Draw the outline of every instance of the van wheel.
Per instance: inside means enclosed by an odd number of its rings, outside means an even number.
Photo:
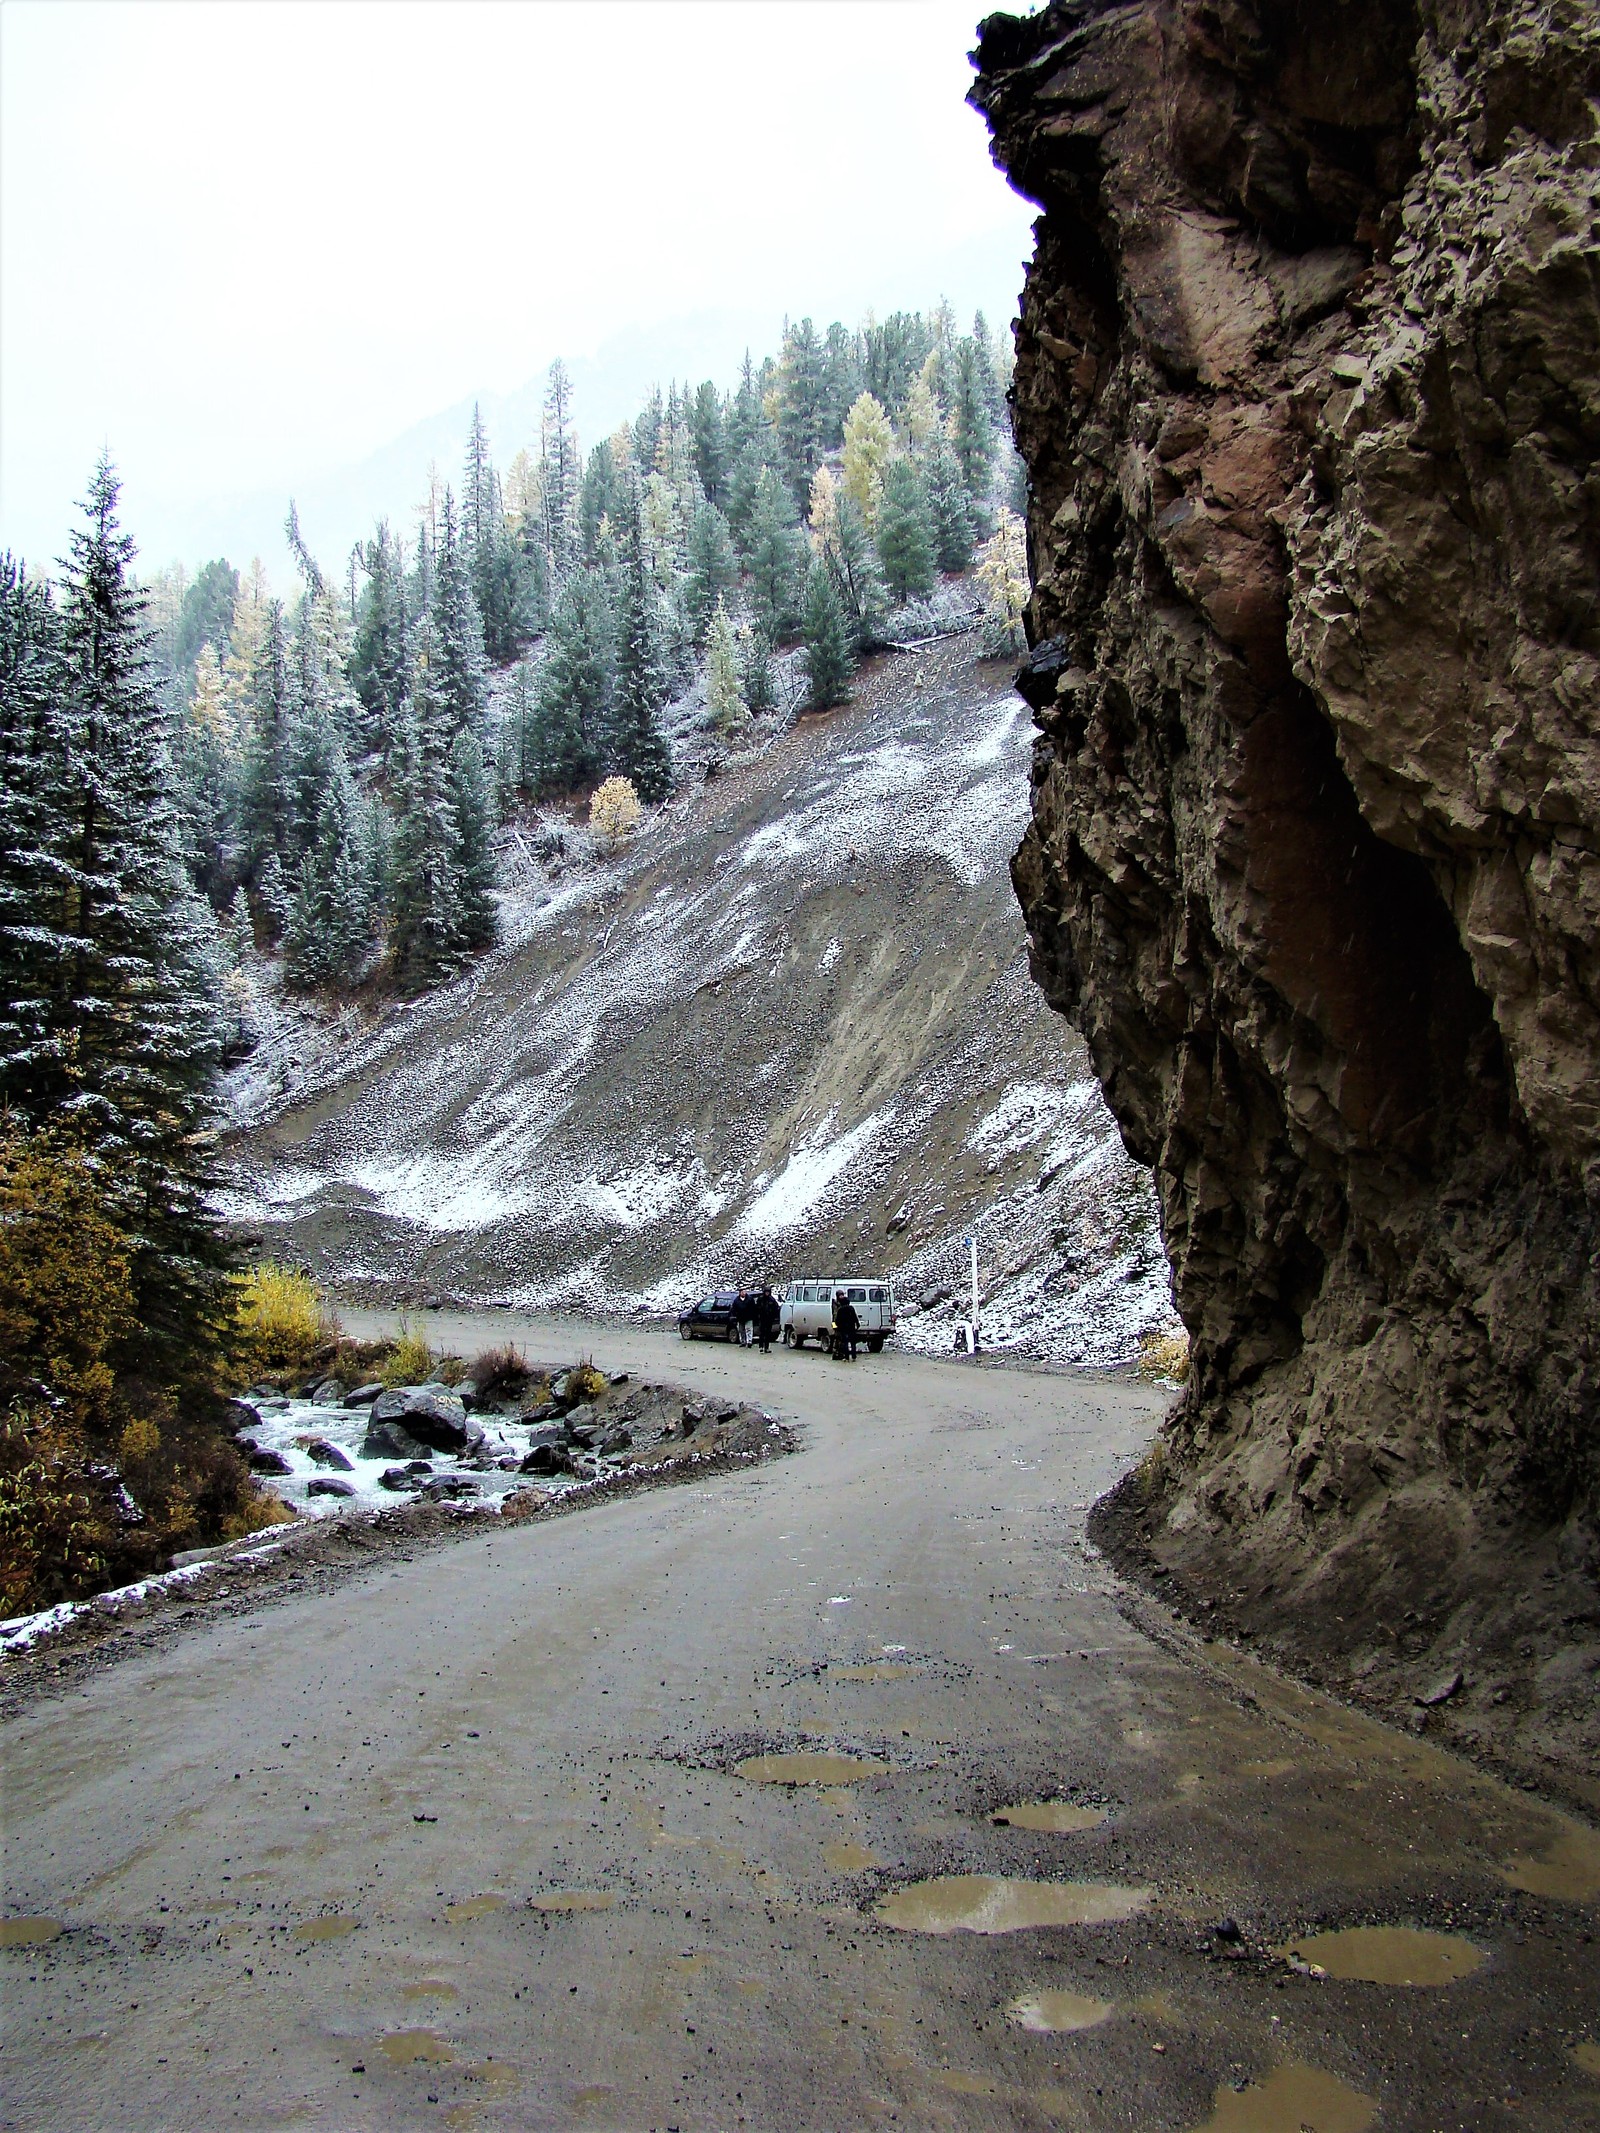
[[[784,1329],[783,1338],[785,1346],[794,1349],[803,1346],[804,1337],[797,1334],[792,1326]]]
[[[884,1337],[881,1335],[869,1336],[867,1344],[871,1353],[876,1354],[882,1351],[884,1344]]]

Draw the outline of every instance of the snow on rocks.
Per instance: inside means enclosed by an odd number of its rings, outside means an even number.
[[[980,1236],[989,1342],[1057,1360],[1123,1362],[1171,1311],[1151,1187],[1126,1157],[1079,1044],[1033,986],[1007,864],[1026,820],[1030,724],[1007,680],[963,638],[869,665],[847,710],[754,737],[707,782],[679,792],[615,858],[524,826],[522,856],[503,901],[505,942],[449,986],[363,1023],[288,1005],[227,1087],[239,1123],[219,1204],[278,1256],[307,1260],[334,1286],[374,1301],[495,1296],[521,1308],[673,1312],[710,1284],[848,1267],[892,1273],[902,1289],[957,1288],[962,1236]],[[954,1308],[909,1315],[909,1343],[949,1349]],[[275,1115],[314,1097],[316,1112],[278,1133]]]

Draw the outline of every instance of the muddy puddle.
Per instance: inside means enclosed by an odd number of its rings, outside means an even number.
[[[502,1895],[490,1893],[468,1898],[446,1906],[444,1916],[451,1923],[463,1923],[489,1916],[506,1908],[508,1899]]]
[[[556,1913],[583,1912],[597,1912],[611,1909],[617,1900],[612,1892],[591,1890],[559,1890],[546,1892],[529,1898],[529,1907],[537,1911]]]
[[[400,1987],[400,1998],[408,2000],[437,1999],[453,1999],[459,1997],[459,1988],[447,1980],[424,1979]]]
[[[823,1847],[824,1862],[831,1871],[843,1874],[853,1874],[867,1871],[881,1865],[882,1861],[866,1847],[851,1838],[827,1842]]]
[[[1376,2102],[1327,2073],[1301,2063],[1288,2063],[1240,2091],[1222,2087],[1215,2093],[1215,2111],[1197,2133],[1306,2133],[1364,2133],[1376,2117]]]
[[[1071,2034],[1097,2027],[1109,2019],[1115,2010],[1110,2002],[1064,1990],[1046,1989],[1023,1995],[1006,2009],[1007,2019],[1018,2027],[1035,2034]]]
[[[1047,1927],[1109,1923],[1133,1918],[1145,1910],[1155,1894],[1151,1888],[1078,1881],[1040,1881],[969,1875],[939,1877],[895,1890],[880,1900],[874,1914],[886,1924],[903,1931],[942,1935],[961,1931],[996,1934]]]
[[[1075,1833],[1098,1827],[1108,1819],[1108,1812],[1105,1808],[1083,1806],[1062,1800],[1017,1803],[992,1813],[989,1819],[994,1826],[1049,1833]]]
[[[348,1936],[356,1930],[356,1920],[344,1914],[328,1914],[304,1921],[295,1928],[294,1938],[308,1942],[328,1941]]]
[[[443,2064],[452,2062],[455,2056],[451,2047],[431,2032],[424,2030],[409,2030],[388,2034],[380,2040],[379,2049],[389,2064],[399,2067],[421,2063]]]
[[[817,1752],[766,1754],[747,1759],[735,1765],[735,1774],[749,1781],[770,1784],[832,1786],[846,1785],[864,1778],[887,1773],[889,1765],[873,1758]]]
[[[1317,1933],[1284,1944],[1273,1952],[1283,1957],[1296,1957],[1338,1980],[1409,1986],[1444,1986],[1474,1974],[1487,1959],[1486,1951],[1462,1936],[1401,1927],[1357,1927]]]
[[[1571,2055],[1574,2062],[1581,2070],[1600,2080],[1600,2044],[1589,2042],[1580,2042],[1572,2047]]]
[[[40,1946],[57,1939],[64,1930],[63,1922],[54,1918],[41,1916],[24,1916],[0,1920],[0,1947]]]
[[[1576,1826],[1563,1831],[1540,1856],[1527,1855],[1510,1858],[1498,1870],[1504,1880],[1513,1888],[1541,1897],[1572,1902],[1589,1902],[1600,1896],[1600,1834]]]

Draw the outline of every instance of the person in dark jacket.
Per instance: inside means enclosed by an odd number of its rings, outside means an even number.
[[[835,1291],[833,1302],[833,1321],[835,1338],[834,1358],[855,1361],[860,1319],[845,1290]]]
[[[768,1284],[764,1284],[756,1301],[756,1327],[761,1353],[768,1353],[773,1339],[780,1325],[781,1311],[777,1300]]]

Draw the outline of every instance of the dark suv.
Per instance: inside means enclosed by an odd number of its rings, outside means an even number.
[[[738,1337],[738,1327],[735,1315],[738,1298],[737,1291],[715,1291],[704,1296],[686,1312],[680,1314],[678,1322],[681,1339],[718,1338],[734,1342]]]

